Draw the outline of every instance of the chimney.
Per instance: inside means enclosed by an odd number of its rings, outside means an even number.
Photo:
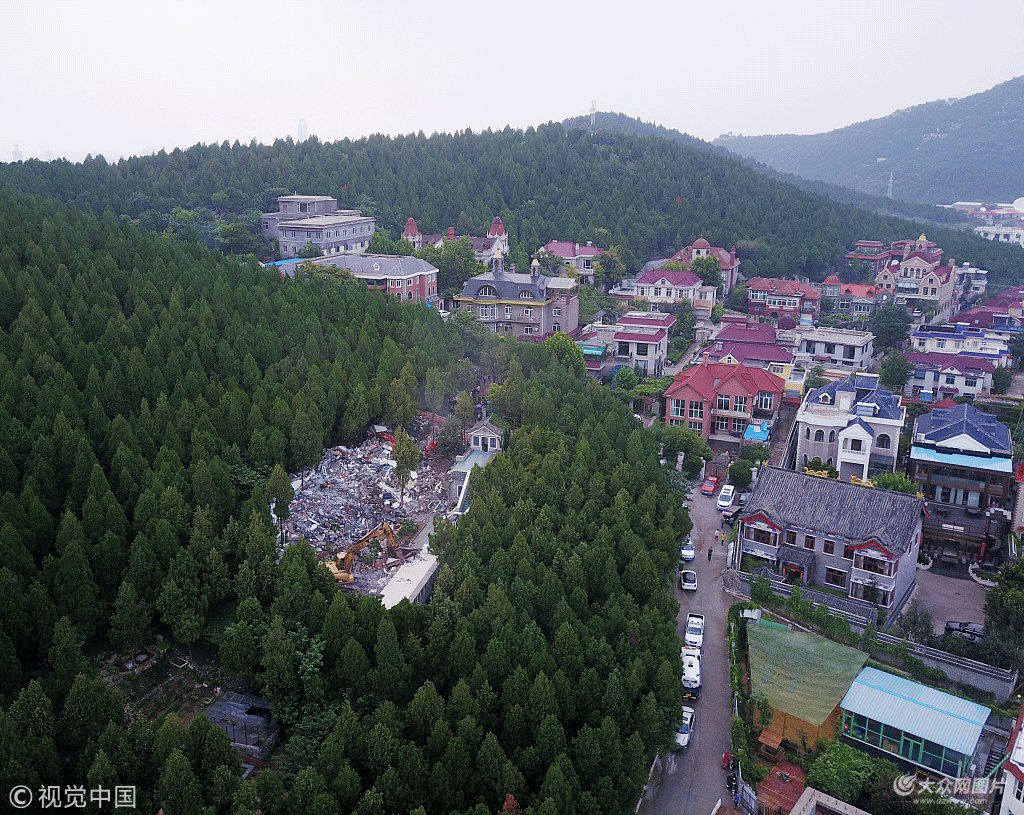
[[[455,241],[455,232],[454,227],[448,227],[447,236],[448,240]]]

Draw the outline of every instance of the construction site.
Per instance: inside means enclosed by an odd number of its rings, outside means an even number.
[[[432,574],[437,561],[426,549],[425,535],[415,534],[436,515],[445,515],[449,507],[448,464],[435,456],[430,441],[423,445],[424,459],[410,475],[403,491],[395,473],[396,463],[392,453],[394,438],[386,427],[374,426],[367,441],[356,447],[335,447],[324,450],[319,466],[313,472],[291,477],[295,493],[283,531],[282,546],[303,537],[313,548],[343,589],[382,597],[389,582],[400,571]],[[420,424],[434,425],[432,415],[426,413]]]

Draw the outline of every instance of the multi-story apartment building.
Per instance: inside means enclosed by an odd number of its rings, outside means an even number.
[[[811,325],[817,320],[820,308],[821,293],[815,286],[798,282],[793,280],[756,277],[745,282],[747,291],[748,313],[753,316],[762,316],[777,320],[786,316],[791,317],[796,325]]]
[[[314,263],[345,269],[371,289],[384,292],[404,302],[422,303],[435,307],[441,302],[437,287],[438,269],[426,261],[416,257],[353,253],[340,253],[316,259]]]
[[[771,467],[761,468],[751,496],[741,511],[734,567],[742,568],[745,554],[795,583],[815,584],[847,592],[849,597],[879,605],[891,617],[908,598],[916,583],[916,566],[922,531],[922,503],[919,497]]]
[[[788,457],[790,465],[797,469],[803,469],[815,458],[835,468],[841,480],[848,481],[855,477],[866,481],[874,473],[895,471],[899,439],[906,417],[906,409],[899,398],[880,386],[877,374],[858,373],[807,392],[797,414],[792,438],[795,442]]]
[[[935,399],[991,393],[995,365],[987,359],[961,354],[911,351],[904,355],[914,368],[903,392],[904,396],[917,397],[923,392],[930,392]]]
[[[454,227],[449,227],[445,234],[422,234],[414,218],[408,217],[402,237],[409,242],[413,249],[420,249],[430,246],[440,248],[445,240],[458,241],[464,238],[468,240],[477,261],[491,267],[496,258],[505,258],[509,252],[508,236],[500,217],[495,215],[486,237],[456,235]]]
[[[857,370],[869,367],[873,353],[873,344],[874,336],[871,332],[820,327],[799,329],[799,338],[795,358],[796,362],[811,365],[821,364],[825,366]]]
[[[322,255],[366,250],[375,230],[375,217],[365,216],[358,210],[338,210],[336,198],[321,196],[291,195],[278,197],[279,212],[262,214],[260,220],[260,231],[262,238],[279,241],[279,252],[283,258],[297,257],[310,244],[314,245]]]
[[[537,274],[505,273],[499,266],[495,270],[474,277],[466,282],[461,293],[455,296],[456,307],[471,314],[495,333],[538,338],[555,333],[569,333],[578,329],[579,313],[579,290],[577,280],[569,277],[553,277]]]
[[[740,444],[748,425],[772,422],[776,419],[784,384],[784,379],[761,368],[737,364],[715,364],[701,363],[676,374],[673,382],[665,392],[667,422],[671,425],[680,425],[699,432],[704,439],[725,444]]]
[[[914,351],[962,354],[987,359],[997,366],[1005,366],[1011,363],[1012,359],[1007,342],[999,332],[971,326],[966,323],[958,323],[950,325],[921,325],[916,327],[910,338],[910,346]]]
[[[964,404],[946,408],[936,408],[918,418],[915,423],[910,454],[911,477],[919,484],[929,507],[929,516],[925,521],[925,545],[929,552],[948,561],[961,563],[981,561],[1002,540],[1012,516],[1014,482],[1013,442],[1008,428],[993,416]]]

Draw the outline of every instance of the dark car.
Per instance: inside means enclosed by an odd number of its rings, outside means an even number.
[[[966,621],[948,621],[945,625],[945,634],[958,636],[966,639],[971,642],[975,642],[985,637],[985,629],[983,625],[979,623]]]

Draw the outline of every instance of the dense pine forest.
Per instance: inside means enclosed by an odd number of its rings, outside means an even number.
[[[678,539],[690,526],[680,498],[666,483],[655,442],[608,391],[566,368],[541,344],[485,350],[503,383],[493,405],[513,429],[510,447],[480,478],[471,510],[456,527],[441,526],[435,542],[445,564],[432,603],[385,612],[377,599],[344,595],[307,545],[293,545],[278,559],[264,489],[272,465],[316,462],[321,446],[359,439],[369,421],[400,415],[429,377],[455,391],[473,371],[487,338],[355,285],[315,279],[288,281],[254,263],[242,264],[170,235],[155,235],[126,220],[8,191],[0,192],[0,503],[3,507],[0,554],[0,785],[136,785],[138,812],[195,813],[490,813],[510,794],[535,813],[621,812],[641,787],[649,758],[670,732],[679,693],[675,603],[666,588]],[[139,648],[155,634],[214,644],[239,686],[265,695],[287,729],[279,768],[245,784],[226,737],[204,720],[125,721],[124,700],[97,675],[93,656],[103,648]]]
[[[631,269],[652,257],[666,257],[703,234],[713,245],[738,246],[746,275],[782,276],[803,275],[819,280],[843,263],[843,254],[860,238],[895,240],[918,235],[923,225],[866,211],[784,183],[693,139],[578,130],[549,124],[526,130],[371,138],[323,143],[313,137],[301,143],[209,145],[109,163],[100,156],[81,163],[29,161],[0,166],[0,185],[67,201],[100,215],[107,211],[136,219],[145,227],[216,242],[219,217],[251,227],[259,211],[275,208],[277,195],[295,192],[334,195],[342,206],[358,207],[378,217],[378,225],[396,237],[411,214],[426,233],[454,226],[459,234],[481,234],[497,213],[510,231],[514,260],[521,264],[548,239],[591,240],[598,246],[620,245]],[[946,256],[989,269],[996,283],[1024,279],[1024,262],[1012,247],[998,246],[961,231],[939,229],[928,224],[929,236],[946,249]]]

